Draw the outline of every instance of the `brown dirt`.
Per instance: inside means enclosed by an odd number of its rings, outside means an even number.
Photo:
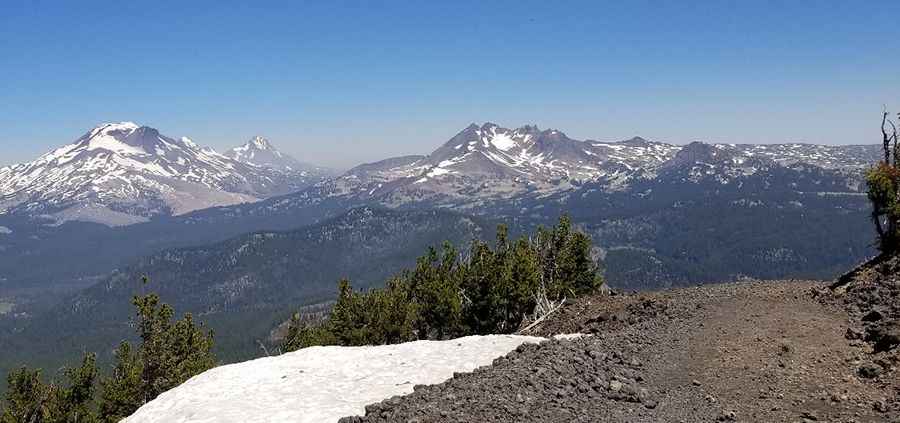
[[[900,422],[893,368],[887,365],[875,378],[860,377],[860,368],[870,365],[873,359],[871,345],[844,339],[853,323],[844,308],[817,300],[826,285],[814,282],[782,281],[776,282],[745,282],[630,295],[587,298],[565,308],[528,334],[589,333],[593,336],[573,341],[550,341],[534,347],[523,347],[491,365],[436,386],[420,387],[413,394],[367,407],[367,417],[348,418],[343,421],[438,422],[442,421],[679,422],[733,421],[756,422],[828,421],[833,422]]]

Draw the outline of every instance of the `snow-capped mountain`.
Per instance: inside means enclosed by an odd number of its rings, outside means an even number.
[[[270,168],[285,172],[295,172],[309,175],[316,174],[327,173],[327,170],[313,165],[301,162],[290,156],[281,152],[267,139],[260,136],[255,136],[243,145],[232,149],[225,152],[224,155],[237,161],[258,166]]]
[[[693,179],[709,173],[722,182],[777,166],[812,166],[843,172],[857,187],[863,169],[878,158],[878,146],[826,146],[806,144],[743,145],[693,143],[687,146],[649,141],[638,137],[618,142],[581,141],[572,139],[559,130],[542,130],[529,125],[512,130],[490,123],[479,125],[471,124],[428,156],[407,156],[360,166],[321,186],[317,195],[362,199],[375,199],[387,206],[404,206],[423,202],[445,207],[468,209],[527,197],[540,198],[577,189],[585,184],[591,184],[606,192],[625,191],[636,182],[656,179],[661,171],[689,162],[695,167]]]
[[[293,215],[292,210],[308,210],[313,207],[334,212],[343,208],[375,203],[390,207],[438,207],[492,214],[502,209],[507,213],[520,213],[547,206],[547,201],[566,202],[566,196],[591,192],[627,194],[639,186],[643,189],[656,183],[713,181],[717,184],[742,184],[741,180],[753,175],[773,173],[772,184],[778,185],[778,175],[789,169],[805,172],[812,179],[821,179],[824,186],[843,186],[854,193],[861,191],[863,170],[878,159],[880,146],[874,145],[831,146],[807,144],[783,144],[757,145],[692,143],[686,146],[647,140],[639,137],[613,142],[573,140],[558,130],[542,130],[530,125],[511,130],[491,123],[468,126],[430,154],[423,156],[403,156],[358,166],[340,176],[291,195],[247,207],[234,207],[224,211],[224,215],[253,215],[260,216]],[[197,219],[211,218],[208,214]]]
[[[327,191],[332,195],[362,197],[383,197],[387,205],[401,205],[411,202],[429,201],[444,205],[463,205],[467,207],[477,207],[491,201],[509,199],[523,194],[542,195],[568,190],[588,181],[603,181],[611,190],[623,186],[629,179],[650,177],[658,166],[675,155],[680,147],[636,138],[625,141],[608,143],[572,140],[559,130],[542,130],[530,125],[508,130],[490,122],[479,126],[473,123],[428,156],[408,156],[365,165],[355,168],[333,181]]]
[[[173,139],[160,134],[156,129],[127,122],[101,125],[88,132],[73,143],[57,149],[31,162],[0,169],[0,213],[17,213],[46,215],[60,222],[71,220],[92,221],[112,225],[132,224],[160,215],[177,215],[203,208],[249,202],[294,191],[318,181],[274,169],[243,163],[197,145],[187,138]]]

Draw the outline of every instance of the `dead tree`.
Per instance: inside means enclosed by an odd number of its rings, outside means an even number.
[[[900,244],[900,214],[898,214],[898,204],[900,204],[900,145],[898,145],[898,138],[897,127],[889,117],[889,113],[884,110],[881,125],[883,144],[884,161],[872,169],[867,176],[868,188],[868,194],[872,204],[872,218],[879,240],[879,246],[882,252],[891,252],[896,250]]]
[[[892,120],[888,118],[889,114],[887,111],[884,111],[881,129],[883,136],[884,162],[888,165],[898,166],[897,159],[899,150],[897,144],[897,129]],[[892,164],[891,160],[892,152],[894,157]],[[891,150],[891,145],[893,141],[893,153]],[[890,132],[888,129],[888,124],[890,127]]]

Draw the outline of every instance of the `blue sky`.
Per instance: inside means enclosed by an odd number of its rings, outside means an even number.
[[[265,135],[284,150],[306,161],[341,167],[401,154],[427,153],[472,122],[492,121],[508,127],[532,123],[562,130],[575,139],[616,140],[638,135],[663,141],[870,143],[879,142],[878,121],[883,104],[900,110],[900,2],[686,2],[538,1],[270,2],[178,1],[128,2],[8,0],[0,5],[0,165],[32,159],[53,147],[69,143],[98,123],[128,120],[152,126],[173,137],[189,136],[199,143],[220,149],[239,144],[255,134]]]

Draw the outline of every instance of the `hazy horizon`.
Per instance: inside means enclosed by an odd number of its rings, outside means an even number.
[[[490,121],[510,128],[529,124],[559,129],[574,139],[619,140],[637,136],[664,142],[871,144],[881,141],[878,125],[883,105],[900,109],[899,56],[887,54],[900,33],[893,21],[900,4],[885,4],[874,10],[834,1],[809,5],[760,2],[722,5],[716,2],[685,4],[634,2],[627,4],[566,3],[563,8],[541,2],[390,3],[374,5],[352,3],[290,4],[262,9],[200,1],[186,4],[87,2],[53,5],[31,2],[6,5],[0,20],[2,74],[0,166],[29,161],[54,148],[71,142],[101,122],[131,121],[223,151],[260,134],[300,160],[342,169],[392,156],[428,153],[469,124]]]

